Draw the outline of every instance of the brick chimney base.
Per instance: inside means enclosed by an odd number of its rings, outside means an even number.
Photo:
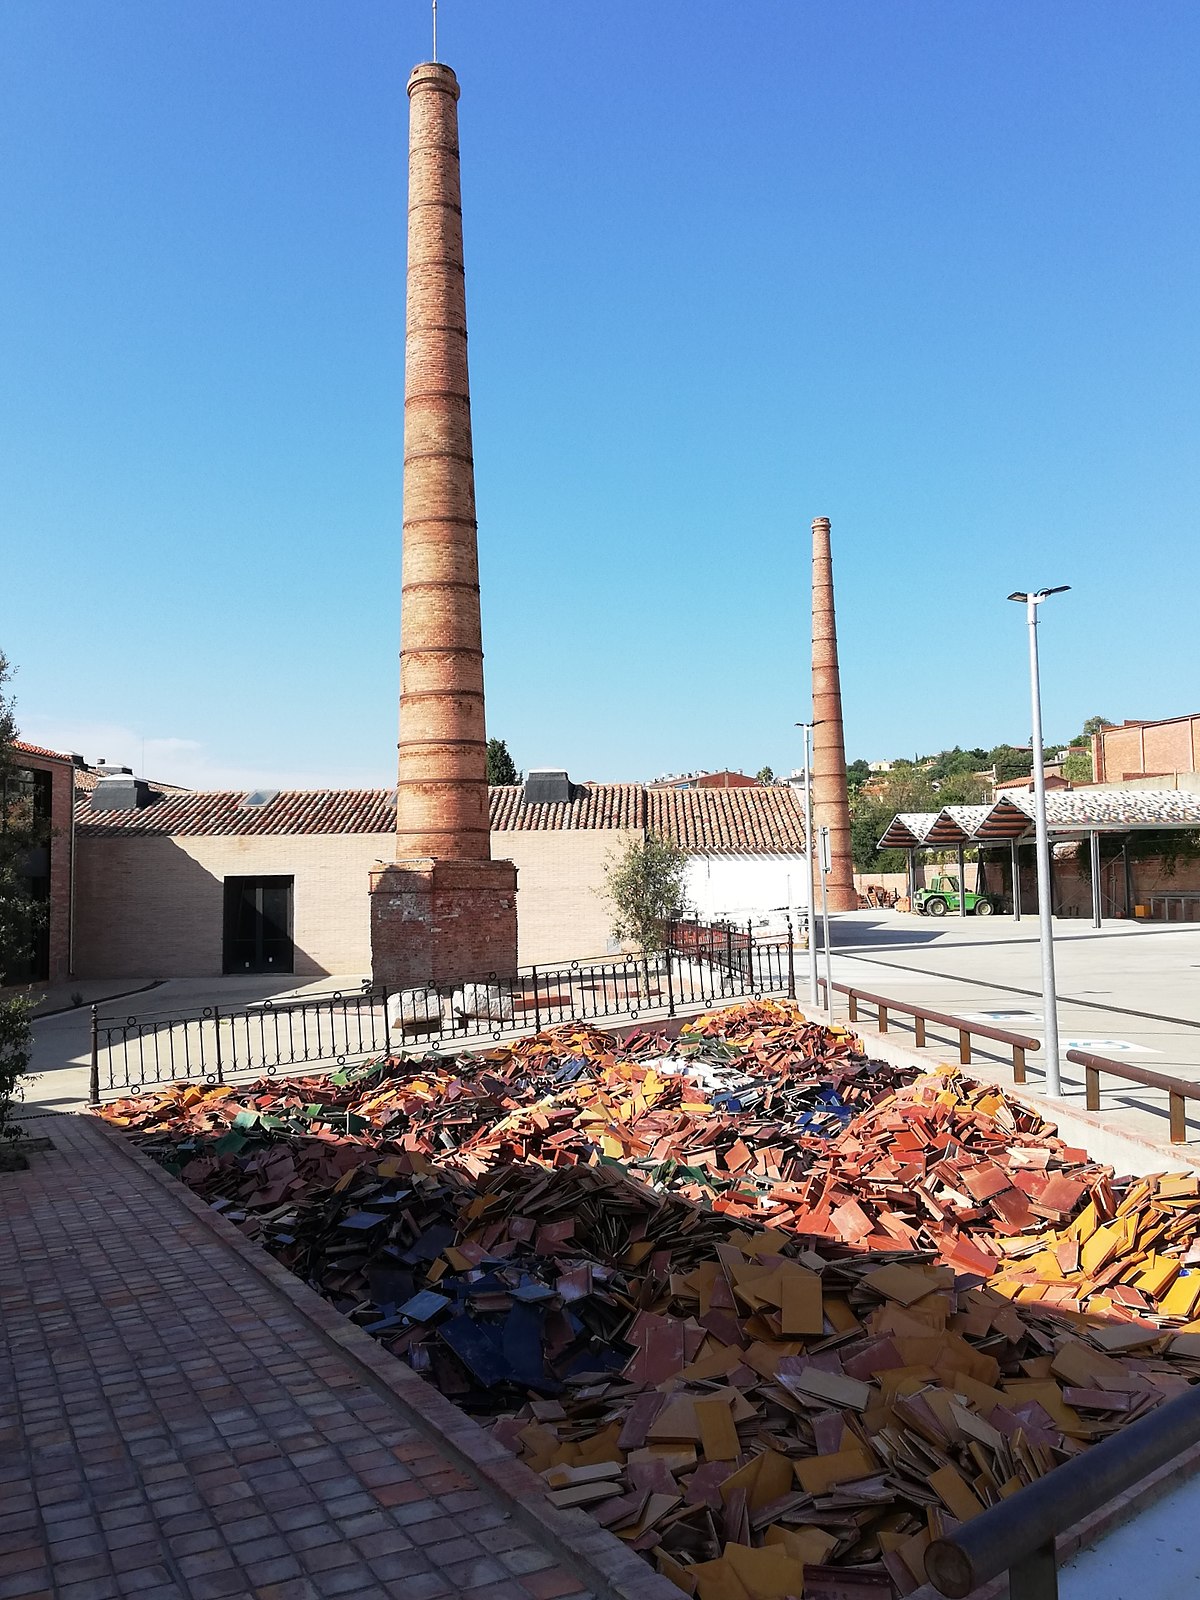
[[[460,861],[420,858],[377,867],[370,872],[372,976],[376,985],[392,990],[408,986],[446,985],[491,975],[510,980],[517,972],[516,866],[510,861]]]

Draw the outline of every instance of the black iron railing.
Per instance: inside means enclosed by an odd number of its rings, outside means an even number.
[[[570,1021],[643,1020],[746,997],[795,993],[792,940],[757,941],[741,929],[734,940],[723,927],[704,937],[689,923],[687,936],[669,939],[662,953],[548,968],[530,967],[507,979],[492,973],[453,986],[412,988],[390,993],[371,988],[308,994],[229,1007],[210,1005],[187,1012],[102,1015],[93,1007],[90,1103],[170,1082],[217,1083],[336,1066],[392,1051],[425,1047],[436,1050],[504,1038]]]

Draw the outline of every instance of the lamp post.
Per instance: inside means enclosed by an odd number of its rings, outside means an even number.
[[[1032,592],[1014,592],[1007,597],[1010,601],[1025,603],[1029,636],[1036,853],[1043,993],[1045,1068],[1045,1090],[1048,1095],[1057,1096],[1061,1093],[1057,1007],[1053,946],[1050,863],[1046,801],[1037,634],[1037,607],[1052,595],[1068,591],[1071,586],[1059,586]]]
[[[804,730],[805,818],[804,843],[807,889],[807,919],[810,997],[810,1003],[814,1008],[819,1007],[818,964],[815,938],[814,869],[812,830],[812,771],[810,747],[812,732],[817,722],[802,722],[794,725]],[[826,995],[827,1005],[832,1006],[832,991]]]

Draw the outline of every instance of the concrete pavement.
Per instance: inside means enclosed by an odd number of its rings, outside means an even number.
[[[1113,922],[1099,929],[1064,918],[1054,926],[1063,1099],[1076,1107],[1084,1102],[1083,1069],[1064,1060],[1068,1048],[1078,1048],[1185,1080],[1200,1080],[1200,925]],[[894,912],[867,911],[838,916],[832,936],[834,981],[1040,1038],[1044,1029],[1037,920],[947,918],[937,921]],[[1140,1136],[1166,1142],[1167,1093],[1104,1078],[1101,1111]],[[1000,1083],[1012,1084],[1010,1057],[1003,1047],[980,1041],[977,1064]],[[926,1058],[957,1060],[957,1041],[946,1033],[937,1041],[932,1032]],[[912,1045],[911,1022],[897,1013],[890,1021],[898,1042]],[[1041,1053],[1029,1056],[1029,1086],[1041,1090],[1044,1070]],[[1191,1141],[1200,1142],[1199,1100],[1188,1120]],[[845,1000],[838,996],[838,1016],[845,1018]]]
[[[298,983],[295,979],[235,975],[219,978],[165,980],[152,988],[150,979],[131,979],[105,984],[103,993],[79,1008],[33,1019],[32,1081],[26,1080],[26,1097],[20,1118],[82,1107],[87,1102],[91,1043],[91,1003],[98,1003],[102,1015],[149,1017],[175,1017],[215,1003],[236,1008],[256,1001],[343,989],[355,993],[361,986],[361,976],[329,976]]]

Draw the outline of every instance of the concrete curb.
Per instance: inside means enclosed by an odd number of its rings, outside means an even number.
[[[362,1369],[370,1385],[395,1403],[414,1427],[436,1441],[458,1468],[508,1505],[515,1520],[596,1593],[600,1600],[679,1600],[681,1591],[581,1510],[561,1510],[548,1502],[543,1481],[467,1415],[335,1310],[261,1247],[253,1243],[101,1118],[86,1116],[79,1121],[110,1142],[130,1161],[210,1229],[217,1241],[284,1296],[325,1342]]]
[[[844,1021],[834,1025],[845,1027],[860,1039],[868,1056],[881,1056],[900,1066],[910,1066],[923,1072],[953,1070],[983,1082],[992,1083],[1054,1125],[1065,1142],[1085,1147],[1092,1158],[1113,1165],[1120,1175],[1200,1168],[1200,1149],[1153,1139],[1116,1127],[1103,1115],[1036,1092],[1027,1085],[1012,1084],[1010,1070],[988,1061],[976,1061],[966,1067],[955,1061],[933,1059],[894,1041],[894,1035]]]
[[[102,1006],[116,1000],[151,991],[164,984],[167,979],[155,979],[134,988],[122,990],[112,994],[108,994],[93,1001],[85,1001],[78,1005],[61,1006],[43,1011],[35,1011],[30,1019],[31,1023],[76,1012],[89,1013],[93,1006]]]

